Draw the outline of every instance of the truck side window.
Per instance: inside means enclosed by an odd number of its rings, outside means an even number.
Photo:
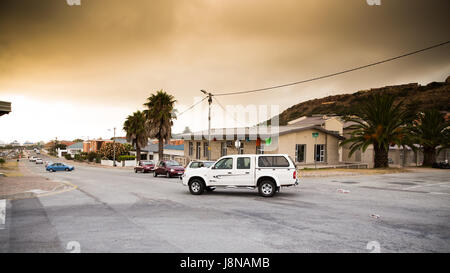
[[[233,159],[231,158],[224,158],[222,159],[216,163],[214,169],[232,169],[233,163]]]
[[[289,161],[283,156],[260,156],[258,159],[258,166],[261,167],[289,167]]]
[[[237,158],[237,169],[250,169],[250,158],[248,157],[241,157]]]

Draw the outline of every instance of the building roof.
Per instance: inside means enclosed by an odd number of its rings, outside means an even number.
[[[64,141],[58,141],[59,144],[63,144],[67,146],[69,146],[75,143],[76,142],[70,141],[66,141],[62,140]]]
[[[1,101],[0,102],[0,116],[4,115],[5,114],[9,114],[11,111],[11,102]]]
[[[75,143],[67,147],[69,149],[83,149],[83,142],[79,142]]]
[[[233,138],[244,139],[248,137],[255,139],[259,137],[261,138],[265,138],[276,135],[281,135],[298,132],[306,130],[317,130],[335,137],[341,140],[346,139],[337,132],[327,130],[320,126],[316,125],[309,125],[311,124],[302,125],[294,124],[296,125],[276,126],[267,126],[266,132],[262,131],[258,133],[258,127],[254,127],[228,128],[219,128],[211,129],[211,138],[228,139]],[[208,135],[208,130],[197,132],[181,135],[185,139],[206,139]]]
[[[164,149],[171,150],[184,150],[184,144],[179,144],[181,145],[164,145]]]

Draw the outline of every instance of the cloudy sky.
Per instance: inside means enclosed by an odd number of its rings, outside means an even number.
[[[12,101],[13,112],[0,118],[0,141],[65,139],[111,137],[112,133],[109,128],[118,127],[118,135],[125,134],[120,130],[127,115],[139,109],[152,92],[162,89],[175,96],[179,113],[201,98],[200,89],[221,93],[251,89],[297,81],[338,71],[380,60],[450,40],[450,0],[381,0],[381,6],[369,6],[365,0],[165,0],[81,0],[81,6],[68,6],[65,0],[1,0],[0,5],[0,100]],[[221,105],[279,105],[281,110],[308,99],[401,83],[443,81],[450,73],[450,45],[368,69],[328,79],[256,94],[219,97]],[[186,125],[195,130],[205,129],[207,125],[207,104],[202,103],[192,111],[185,112],[175,123],[173,132],[181,132]],[[227,126],[231,124],[215,104],[214,108],[213,127]]]

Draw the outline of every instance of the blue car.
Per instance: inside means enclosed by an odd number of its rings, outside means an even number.
[[[74,170],[74,166],[66,165],[62,163],[52,163],[46,167],[46,171],[54,172],[59,171],[72,171]]]

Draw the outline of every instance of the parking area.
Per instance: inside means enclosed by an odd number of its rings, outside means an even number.
[[[74,172],[45,173],[44,167],[27,162],[27,168],[36,174],[56,180],[69,182],[78,186],[76,190],[55,195],[10,202],[7,212],[7,229],[1,231],[8,239],[3,251],[14,252],[67,252],[67,244],[74,241],[80,244],[82,252],[369,252],[368,245],[379,244],[381,252],[450,252],[450,181],[447,170],[421,170],[417,172],[395,174],[304,178],[298,187],[285,188],[273,198],[259,197],[256,190],[238,189],[221,189],[199,196],[191,195],[178,178],[155,177],[150,173],[144,174],[131,171],[77,166]]]

